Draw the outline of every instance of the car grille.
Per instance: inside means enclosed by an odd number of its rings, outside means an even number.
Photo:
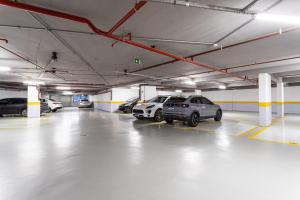
[[[133,109],[133,113],[142,114],[145,112],[143,110]]]

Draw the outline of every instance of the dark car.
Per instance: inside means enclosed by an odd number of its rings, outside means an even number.
[[[23,116],[27,116],[27,98],[8,98],[4,99],[1,99],[0,102],[0,116],[4,115],[5,114],[19,114]],[[41,113],[44,113],[49,111],[49,107],[45,103],[41,103]]]
[[[124,112],[125,113],[131,113],[134,106],[137,105],[137,104],[139,100],[139,98],[135,97],[130,99],[129,99],[123,104],[122,104],[119,106],[119,110]]]
[[[172,97],[164,104],[163,109],[163,114],[164,118],[167,123],[172,123],[173,121],[174,120],[187,121],[190,126],[194,127],[198,125],[201,119],[215,118],[215,121],[220,121],[222,117],[222,111],[219,105],[217,105],[212,102],[208,99],[202,96],[191,96],[187,98],[183,97]]]

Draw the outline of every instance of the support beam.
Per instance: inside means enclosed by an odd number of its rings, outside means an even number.
[[[146,101],[151,99],[156,96],[157,96],[156,86],[141,85],[140,88],[140,97],[141,101],[145,102]]]
[[[34,85],[28,85],[27,96],[27,117],[30,118],[39,118],[40,116],[40,107],[39,94],[39,90],[38,86]]]
[[[266,73],[261,73],[263,74],[259,74],[259,125],[262,126],[270,126],[272,122],[272,109],[271,90],[271,77],[270,75]]]
[[[284,84],[282,80],[282,78],[278,78],[277,85],[277,98],[276,103],[277,109],[276,107],[277,111],[277,116],[280,117],[284,117],[284,100],[285,102],[284,97]]]
[[[198,89],[195,89],[195,95],[202,95],[202,91]]]

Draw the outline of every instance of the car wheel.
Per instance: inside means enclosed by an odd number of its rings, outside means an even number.
[[[221,121],[222,117],[222,111],[220,110],[219,109],[216,113],[216,114],[214,118],[215,121]]]
[[[163,118],[162,111],[163,110],[159,109],[155,112],[154,119],[154,121],[159,122],[163,121]]]
[[[135,117],[139,120],[142,120],[144,118],[142,117]]]
[[[192,127],[196,127],[199,123],[199,121],[200,119],[198,114],[196,113],[192,113],[192,116],[191,114],[190,118],[188,122],[188,125]]]
[[[57,110],[58,109],[53,109],[52,112],[56,112]]]
[[[27,109],[23,109],[21,112],[21,114],[23,117],[27,117]]]
[[[171,124],[173,123],[173,119],[165,119],[166,123]]]

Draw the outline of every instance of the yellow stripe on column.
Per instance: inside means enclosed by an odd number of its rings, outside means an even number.
[[[40,102],[27,102],[28,107],[29,106],[33,106],[40,105]]]
[[[272,102],[259,102],[259,106],[262,107],[270,107],[272,104]]]

